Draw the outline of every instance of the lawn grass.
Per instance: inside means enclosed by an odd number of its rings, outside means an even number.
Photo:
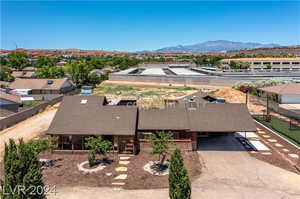
[[[23,106],[30,106],[28,107],[36,106],[40,104],[44,103],[44,101],[24,101],[22,102]]]
[[[277,118],[273,116],[271,122],[267,122],[264,120],[264,116],[260,115],[253,115],[254,119],[259,122],[273,130],[277,132],[281,135],[289,140],[298,146],[300,146],[300,130],[295,128],[291,129],[290,128],[290,124],[287,122]]]

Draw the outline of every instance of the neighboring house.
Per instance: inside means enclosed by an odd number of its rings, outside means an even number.
[[[256,131],[256,127],[251,117],[245,104],[221,104],[211,103],[191,108],[176,106],[172,108],[158,109],[140,109],[136,106],[110,105],[104,96],[65,96],[46,134],[59,137],[58,145],[60,150],[84,150],[85,137],[100,135],[104,138],[113,142],[114,149],[120,153],[132,153],[136,154],[144,146],[145,136],[156,132],[163,131],[172,133],[174,141],[181,143],[185,143],[189,150],[197,150],[199,136],[204,134],[208,135],[229,134],[236,132],[251,132]]]
[[[204,92],[200,91],[194,93],[183,97],[178,99],[165,99],[165,104],[169,105],[171,106],[175,104],[176,105],[186,107],[197,106],[204,103],[216,103],[218,99]]]
[[[16,112],[18,112],[19,107],[21,104],[20,94],[19,96],[17,93],[13,92],[8,89],[0,89],[0,117],[4,117],[8,115],[12,114]]]
[[[99,76],[101,76],[103,73],[103,71],[99,69],[92,69],[94,70],[90,71],[90,74],[95,74]]]
[[[1,81],[0,82],[1,89],[3,87],[9,87],[10,83],[11,82]]]
[[[223,59],[220,61],[222,68],[230,68],[229,64],[233,61],[234,62],[247,62],[250,64],[250,68],[257,69],[267,69],[270,65],[272,69],[300,69],[300,58],[231,58],[229,59]]]
[[[63,94],[68,92],[74,89],[73,85],[69,80],[65,79],[16,79],[15,81],[10,84],[10,88],[23,95],[30,94]]]
[[[36,68],[31,66],[30,66],[23,68],[22,71],[36,71]]]
[[[281,84],[281,85],[265,87],[260,89],[261,90],[263,95],[267,93],[270,94],[277,94],[279,103],[284,104],[300,104],[300,83],[289,83],[285,84]]]
[[[11,75],[16,78],[35,78],[36,76],[35,72],[29,71],[13,71]]]

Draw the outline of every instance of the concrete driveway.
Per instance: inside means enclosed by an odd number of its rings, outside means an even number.
[[[206,142],[200,142],[201,146],[199,153],[201,161],[204,165],[203,173],[200,178],[194,181],[192,185],[192,199],[198,199],[204,198],[211,199],[251,199],[255,198],[260,199],[300,199],[300,175],[279,168],[263,162],[249,156],[238,142],[233,136],[223,136],[225,137],[212,138]],[[117,190],[110,188],[65,187],[67,188],[59,188],[57,195],[48,196],[52,199],[87,199],[91,198],[104,199],[130,199],[134,198],[139,199],[163,199],[168,198],[168,189],[142,190]]]
[[[203,138],[204,141],[200,141],[199,155],[201,160],[204,165],[203,173],[199,179],[193,183],[193,195],[197,198],[208,198],[212,199],[217,198],[239,199],[243,198],[247,199],[254,198],[268,198],[272,199],[281,198],[300,198],[300,175],[296,174],[274,166],[256,159],[248,155],[248,154],[237,140],[232,136],[222,136],[220,137]]]

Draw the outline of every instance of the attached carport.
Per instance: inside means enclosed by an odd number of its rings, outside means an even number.
[[[243,104],[206,104],[201,107],[194,109],[188,109],[188,114],[190,130],[194,134],[193,138],[193,148],[195,149],[201,147],[201,141],[199,140],[205,139],[208,141],[214,139],[206,137],[215,137],[215,139],[221,138],[223,136],[232,136],[236,132],[256,132],[256,127],[252,118],[248,111],[247,105]]]

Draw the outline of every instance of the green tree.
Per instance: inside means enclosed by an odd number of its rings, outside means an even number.
[[[176,149],[172,155],[171,157],[169,171],[169,179],[168,177],[169,185],[169,195],[170,199],[190,199],[191,197],[191,183],[188,174],[187,170],[184,166],[183,158],[182,157],[180,149]]]
[[[60,78],[65,76],[65,73],[63,68],[62,67],[52,66],[53,67],[48,66],[45,66],[38,68],[36,72],[38,78]]]
[[[29,60],[28,56],[26,52],[11,52],[8,56],[8,62],[9,66],[18,70],[22,70],[25,67],[29,65]]]
[[[11,139],[8,145],[5,143],[4,165],[4,181],[2,187],[3,188],[2,197],[4,199],[42,199],[46,197],[42,191],[40,194],[30,195],[32,190],[28,187],[44,187],[42,179],[42,171],[38,159],[38,155],[31,145],[32,144],[26,144],[21,138],[18,145]],[[15,189],[15,188],[19,188],[24,187],[24,191],[16,192],[11,191]],[[4,195],[3,193],[8,193]]]
[[[95,159],[97,154],[103,156],[104,156],[103,160],[107,154],[110,150],[112,146],[112,144],[110,141],[106,140],[105,140],[100,136],[96,136],[98,137],[89,137],[85,139],[85,147],[89,149],[90,150],[89,153],[88,158],[90,166],[93,166],[95,163]]]
[[[89,83],[94,84],[94,85],[100,83],[101,81],[101,77],[99,75],[95,74],[89,74],[88,79]]]
[[[58,63],[58,59],[56,58],[55,58],[48,56],[38,56],[35,62],[34,61],[34,66],[38,68],[41,67],[47,66],[51,67],[56,65]]]
[[[159,162],[159,166],[162,167],[166,157],[168,153],[168,150],[173,143],[169,140],[172,139],[172,135],[171,133],[167,133],[162,131],[162,132],[155,133],[149,136],[148,140],[150,141],[150,144],[152,148],[152,150],[149,154],[154,155],[158,154],[159,156],[158,160]]]
[[[0,81],[7,81],[9,82],[14,81],[15,78],[11,75],[12,71],[10,68],[4,65],[1,65],[0,68]]]
[[[88,64],[84,61],[79,61],[73,60],[68,64],[66,65],[66,69],[67,73],[71,75],[73,81],[78,87],[78,85],[82,85],[86,83],[88,83],[89,78],[89,74],[92,69],[92,67],[88,66]]]

